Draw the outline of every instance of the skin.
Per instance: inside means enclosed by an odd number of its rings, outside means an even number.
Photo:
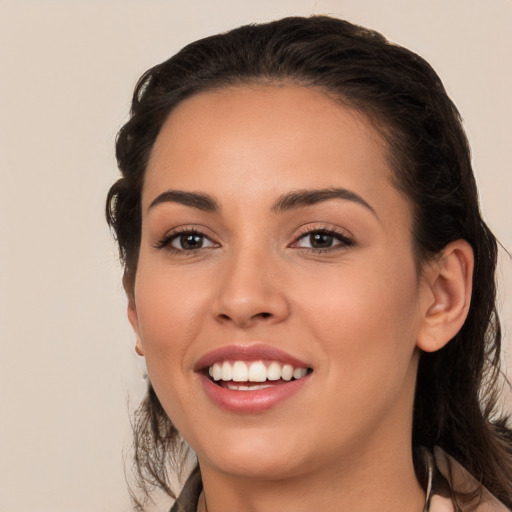
[[[137,336],[137,351],[146,358],[149,376],[167,414],[198,455],[209,512],[328,511],[351,510],[423,510],[424,494],[415,477],[411,449],[412,411],[419,350],[436,350],[450,339],[464,320],[470,295],[471,251],[462,240],[452,244],[436,262],[419,270],[412,251],[411,219],[412,205],[392,184],[386,145],[366,116],[335,103],[319,91],[293,85],[240,87],[199,94],[178,105],[164,125],[155,143],[146,173],[142,197],[142,237],[135,286],[128,286],[128,315]],[[280,348],[314,368],[308,383],[297,393],[268,411],[245,415],[222,410],[206,396],[193,366],[203,354],[225,345],[263,343]],[[284,195],[300,190],[334,188],[348,189],[367,203],[339,197],[278,212],[272,206]],[[219,211],[206,211],[170,200],[149,206],[169,189],[210,195],[219,206]],[[178,228],[204,233],[202,249],[180,250],[180,238],[169,238]],[[315,252],[308,233],[328,229],[335,232],[331,247]],[[198,510],[205,510],[202,498]]]

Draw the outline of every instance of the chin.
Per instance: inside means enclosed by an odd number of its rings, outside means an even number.
[[[224,458],[215,461],[212,465],[220,472],[241,478],[245,478],[253,480],[259,480],[263,479],[276,481],[296,476],[300,473],[293,456],[283,458],[274,454],[252,454],[252,456],[244,457],[236,454],[231,458]],[[201,466],[201,459],[199,461]]]
[[[204,451],[200,450],[197,453],[200,465],[206,464],[223,473],[243,478],[266,479],[278,480],[297,475],[300,467],[304,467],[301,455],[298,448],[305,445],[300,439],[293,441],[289,438],[285,444],[279,438],[269,439],[262,436],[254,436],[244,431],[242,435],[243,439],[238,439],[225,442],[219,442],[220,450],[212,449],[212,445],[208,446]]]

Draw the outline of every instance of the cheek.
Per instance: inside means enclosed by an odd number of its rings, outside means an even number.
[[[152,385],[167,414],[178,429],[189,432],[190,428],[186,422],[190,415],[193,423],[195,410],[184,415],[184,411],[191,409],[189,404],[195,400],[191,394],[190,383],[186,380],[190,374],[193,361],[190,349],[192,340],[197,339],[201,328],[201,323],[198,319],[204,315],[204,296],[202,289],[182,283],[177,276],[170,277],[161,271],[154,273],[145,272],[145,268],[141,265],[135,293],[139,325],[139,331],[143,346],[146,364]],[[186,293],[182,292],[185,285]]]
[[[153,271],[143,264],[139,268],[135,291],[135,299],[137,310],[140,334],[143,345],[148,367],[158,367],[158,361],[162,366],[182,364],[186,365],[184,354],[187,350],[188,342],[195,337],[200,327],[199,317],[205,316],[206,300],[203,286],[181,280],[178,274],[164,271]]]
[[[406,366],[410,359],[415,345],[419,322],[418,285],[414,263],[406,259],[399,264],[391,258],[379,257],[378,262],[370,261],[365,265],[358,266],[352,265],[335,272],[331,272],[321,280],[325,285],[320,288],[315,286],[313,281],[306,284],[296,296],[307,297],[307,301],[302,301],[302,315],[307,318],[316,338],[321,339],[323,347],[333,360],[339,361],[343,371],[370,376],[369,367],[375,367],[380,373],[387,367]]]

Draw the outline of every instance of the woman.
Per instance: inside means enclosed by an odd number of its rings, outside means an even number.
[[[496,240],[480,216],[468,145],[457,111],[432,68],[421,57],[388,42],[379,34],[335,18],[289,18],[263,25],[247,26],[193,43],[167,61],[149,70],[137,83],[130,119],[118,134],[117,156],[122,178],[110,189],[106,214],[119,242],[130,321],[136,334],[136,351],[146,359],[151,386],[136,418],[135,460],[143,491],[156,484],[171,496],[169,465],[179,463],[188,443],[199,461],[172,511],[179,511],[432,510],[504,510],[512,505],[512,453],[510,433],[496,408],[501,333],[495,307]]]

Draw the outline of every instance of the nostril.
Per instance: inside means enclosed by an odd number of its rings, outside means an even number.
[[[269,312],[264,311],[251,315],[240,315],[234,314],[232,315],[224,313],[218,313],[217,319],[223,322],[228,322],[233,321],[238,324],[243,325],[247,325],[251,324],[255,321],[261,320],[272,319],[275,315]]]

